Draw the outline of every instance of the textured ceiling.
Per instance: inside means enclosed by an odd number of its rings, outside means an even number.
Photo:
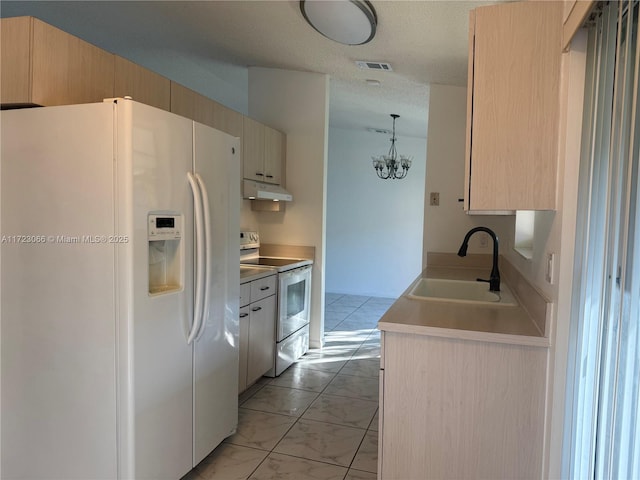
[[[466,82],[468,39],[468,13],[471,8],[493,2],[463,1],[372,1],[378,16],[377,34],[370,43],[359,46],[344,46],[322,36],[304,22],[297,1],[204,1],[52,2],[0,2],[0,16],[33,15],[122,56],[134,52],[136,57],[165,55],[169,62],[172,56],[182,55],[198,59],[203,66],[208,62],[226,63],[241,67],[256,66],[325,73],[331,77],[330,104],[330,124],[337,127],[362,129],[368,127],[389,129],[391,125],[390,113],[400,114],[396,129],[400,135],[426,137],[429,83],[465,86]],[[390,62],[393,72],[362,71],[355,64],[356,60]],[[365,79],[380,80],[381,86],[367,86]]]

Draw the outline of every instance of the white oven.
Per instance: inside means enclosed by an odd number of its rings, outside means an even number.
[[[279,273],[279,278],[278,323],[277,340],[278,343],[310,322],[310,291],[312,267],[310,265]]]
[[[312,265],[306,265],[294,269],[278,273],[278,316],[276,324],[276,338],[274,368],[268,372],[265,376],[278,376],[309,350],[310,301]]]

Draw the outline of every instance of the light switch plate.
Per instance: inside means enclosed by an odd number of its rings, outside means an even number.
[[[547,253],[547,259],[546,276],[546,280],[549,284],[553,284],[554,273],[555,265],[555,253]]]
[[[439,206],[439,192],[431,192],[430,195],[430,206]]]

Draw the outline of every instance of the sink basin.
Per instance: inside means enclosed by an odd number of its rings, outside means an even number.
[[[507,286],[502,283],[500,292],[491,292],[489,289],[489,284],[484,282],[442,279],[420,278],[412,287],[407,296],[412,299],[432,301],[439,301],[461,303],[486,304],[508,306],[514,306],[518,303]]]

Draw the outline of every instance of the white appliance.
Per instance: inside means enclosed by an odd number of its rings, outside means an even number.
[[[240,232],[241,256],[241,265],[246,265],[274,269],[278,272],[278,284],[277,297],[278,310],[276,321],[274,366],[265,376],[278,376],[309,350],[309,336],[312,260],[295,258],[262,256],[259,252],[260,242],[258,232]]]
[[[238,247],[240,184],[238,139],[176,115],[125,99],[110,99],[104,103],[1,111],[1,289],[2,439],[1,471],[3,478],[126,479],[179,479],[237,429],[239,258]]]
[[[299,358],[307,352],[309,347],[310,297],[312,265],[306,265],[284,271],[280,270],[278,276],[278,316],[276,324],[276,349],[274,369],[267,373],[267,376],[278,376]]]
[[[257,199],[262,200],[287,201],[292,201],[293,199],[292,195],[281,186],[245,179],[243,181],[243,198],[253,200]]]

